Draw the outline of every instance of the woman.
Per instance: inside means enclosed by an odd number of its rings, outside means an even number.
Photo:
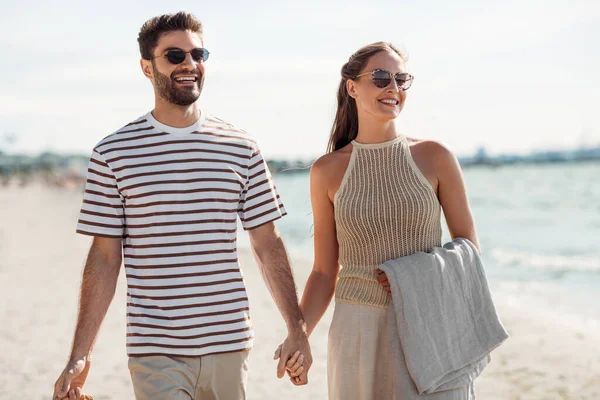
[[[389,43],[379,42],[364,47],[357,51],[342,68],[338,96],[338,107],[329,142],[328,153],[314,163],[310,177],[311,199],[313,209],[315,258],[313,270],[308,280],[302,297],[301,306],[309,334],[323,315],[335,292],[336,304],[329,335],[328,358],[329,399],[377,399],[402,398],[406,383],[395,382],[387,335],[386,309],[390,301],[390,289],[386,275],[375,267],[388,260],[441,246],[440,204],[452,237],[464,237],[479,246],[460,168],[456,159],[448,149],[436,142],[405,137],[397,128],[396,121],[405,103],[413,78],[406,70],[406,57]],[[293,378],[303,369],[295,358],[288,371]],[[438,398],[468,398],[468,387],[464,392]]]

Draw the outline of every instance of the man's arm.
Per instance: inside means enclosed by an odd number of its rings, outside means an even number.
[[[88,373],[91,359],[91,352],[103,319],[114,296],[122,259],[121,239],[95,237],[90,248],[83,273],[79,303],[79,312],[70,356],[67,365],[55,384],[54,397],[62,398],[69,395],[71,391],[79,398],[80,393]]]
[[[284,375],[286,364],[296,351],[300,352],[303,361],[304,371],[295,384],[307,384],[307,373],[312,363],[312,358],[306,330],[306,324],[299,307],[296,288],[287,252],[273,222],[270,222],[249,231],[252,248],[262,276],[280,312],[286,323],[288,331],[288,336],[282,347],[277,372],[279,379]]]

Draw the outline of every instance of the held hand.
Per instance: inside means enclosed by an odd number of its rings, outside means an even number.
[[[304,331],[290,333],[284,342],[279,346],[274,355],[274,359],[279,359],[277,370],[277,375],[280,379],[287,370],[293,384],[298,386],[308,384],[308,372],[312,364],[312,357],[309,344],[308,339]]]
[[[386,291],[386,292],[391,293],[390,283],[389,282],[387,276],[383,271],[379,269],[375,269],[375,271],[374,271],[377,275],[377,281],[383,286]]]
[[[305,368],[303,364],[305,356],[299,352],[301,351],[296,351],[293,355],[288,361],[285,365],[285,369],[292,383],[299,385],[301,382],[299,376],[304,372]],[[282,345],[280,345],[275,352],[274,357],[275,360],[279,359],[281,353]]]
[[[81,359],[70,360],[54,385],[54,393],[52,399],[86,400],[88,397],[83,394],[82,389],[90,369],[91,361],[85,358],[79,358]]]

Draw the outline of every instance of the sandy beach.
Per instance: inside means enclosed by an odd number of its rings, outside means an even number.
[[[0,348],[0,399],[49,399],[56,379],[64,366],[70,347],[76,317],[78,292],[84,260],[91,239],[74,233],[81,199],[80,190],[51,188],[36,184],[25,187],[10,186],[0,188]],[[492,354],[492,362],[475,384],[478,399],[600,399],[600,336],[597,329],[569,316],[556,315],[550,307],[533,306],[514,296],[505,296],[494,292],[497,308],[512,337]],[[332,314],[332,306],[311,337],[314,361],[307,387],[295,387],[286,379],[278,380],[275,375],[276,364],[272,359],[273,351],[285,337],[285,326],[261,278],[250,252],[240,248],[240,259],[251,302],[251,314],[256,336],[256,344],[251,353],[248,392],[248,399],[327,399],[326,372],[327,333]],[[125,277],[122,273],[115,298],[103,324],[93,355],[92,369],[84,390],[98,399],[133,399],[125,349]],[[311,261],[294,257],[293,266],[300,294],[311,268]]]

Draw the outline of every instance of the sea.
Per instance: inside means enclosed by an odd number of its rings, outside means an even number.
[[[551,312],[566,316],[574,316],[594,329],[600,329],[600,162],[582,163],[534,164],[517,164],[501,166],[480,166],[465,168],[463,172],[469,199],[483,253],[482,257],[489,284],[493,294],[520,307],[529,307],[540,312]],[[291,255],[313,261],[313,222],[309,197],[309,170],[307,168],[276,174],[273,179],[289,214],[276,224]],[[443,220],[443,242],[451,240]],[[248,246],[247,237],[240,237],[240,246]]]

